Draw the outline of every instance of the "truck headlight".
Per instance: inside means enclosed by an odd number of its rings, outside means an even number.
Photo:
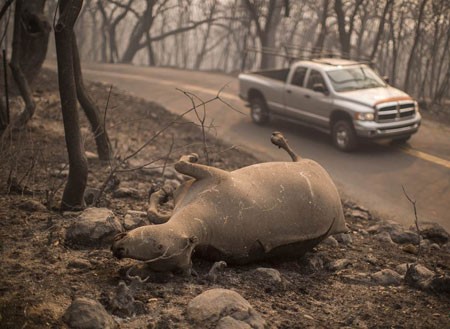
[[[374,119],[374,113],[356,113],[355,115],[355,119],[357,120],[364,121],[373,121]]]

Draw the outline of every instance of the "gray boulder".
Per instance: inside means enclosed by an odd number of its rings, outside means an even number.
[[[392,270],[388,269],[384,269],[382,270],[377,272],[371,275],[372,281],[379,285],[386,286],[392,285],[396,285],[396,286],[401,284],[403,278],[400,274]]]
[[[338,242],[342,244],[347,245],[351,244],[353,241],[351,235],[347,233],[342,233],[334,235],[334,237]]]
[[[246,324],[251,328],[256,329],[262,329],[266,327],[266,323],[259,313],[255,311],[249,303],[241,295],[231,290],[217,288],[205,291],[190,301],[187,308],[187,316],[194,324],[196,328],[207,328],[219,325],[225,325],[220,321],[225,321],[225,324],[231,321],[236,325],[232,328],[248,328],[243,325]],[[224,319],[228,317],[233,319]]]
[[[447,243],[450,239],[450,235],[449,234],[443,227],[436,223],[428,222],[423,222],[425,223],[420,223],[420,232],[422,236],[424,239],[428,239],[434,242],[439,244],[443,244]]]
[[[118,198],[127,198],[140,199],[140,194],[138,190],[134,188],[124,187],[120,187],[113,191],[113,197]]]
[[[71,328],[78,329],[114,329],[119,327],[114,320],[111,315],[109,315],[101,304],[94,300],[82,297],[80,297],[75,299],[65,312],[62,318],[65,323]]]
[[[123,231],[122,225],[113,213],[112,211],[106,208],[87,208],[78,216],[66,230],[66,243],[74,247],[88,248],[91,247],[109,247],[112,242],[115,235]]]
[[[266,288],[278,290],[285,289],[286,285],[286,280],[283,278],[278,270],[272,268],[268,268],[260,267],[254,270],[254,275],[262,279],[261,281],[266,283],[264,285]]]
[[[392,239],[395,243],[402,244],[408,244],[408,243],[416,245],[419,243],[419,239],[420,239],[419,235],[415,232],[407,230],[403,231],[399,230],[400,231],[394,231],[390,233]]]
[[[330,236],[328,237],[320,243],[331,247],[338,247],[339,245],[338,241],[332,236]]]

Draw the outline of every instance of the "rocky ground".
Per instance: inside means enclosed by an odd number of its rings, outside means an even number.
[[[438,226],[419,222],[421,230],[420,238],[414,227],[408,229],[372,216],[368,210],[345,200],[344,207],[349,233],[330,237],[303,258],[284,262],[269,262],[237,267],[229,267],[195,258],[193,267],[197,276],[150,273],[135,261],[114,259],[109,250],[111,239],[117,232],[150,223],[147,214],[149,192],[164,184],[177,185],[185,179],[174,171],[173,163],[182,154],[194,151],[201,155],[201,162],[205,162],[206,155],[215,166],[230,170],[258,162],[254,157],[211,137],[207,138],[206,151],[198,127],[180,120],[154,139],[156,132],[176,119],[159,105],[145,102],[113,89],[107,110],[107,126],[118,158],[123,159],[148,141],[153,140],[141,153],[117,167],[114,184],[107,184],[105,191],[99,196],[99,191],[110,173],[110,167],[96,159],[94,144],[84,119],[83,128],[89,159],[89,187],[85,199],[89,204],[99,197],[97,207],[91,207],[81,213],[58,213],[57,208],[67,174],[67,162],[59,102],[54,73],[44,71],[34,94],[38,104],[37,113],[27,130],[15,134],[1,145],[0,182],[0,328],[306,328],[444,328],[450,326],[450,250],[449,235]],[[110,87],[99,84],[89,84],[89,90],[101,108],[105,108]],[[152,169],[138,167],[151,162]],[[13,109],[18,110],[22,104],[16,102]]]

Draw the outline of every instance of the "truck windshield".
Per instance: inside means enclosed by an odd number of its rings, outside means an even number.
[[[333,87],[336,92],[352,91],[353,90],[365,89],[381,87],[385,87],[386,85],[382,79],[371,69],[368,67],[361,66],[359,67],[347,68],[343,68],[327,72],[328,77],[329,77]]]

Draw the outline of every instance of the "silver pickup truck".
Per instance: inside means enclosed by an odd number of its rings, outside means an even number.
[[[356,148],[359,140],[363,138],[367,139],[388,138],[401,143],[406,142],[419,128],[421,120],[417,102],[407,94],[389,85],[367,65],[353,61],[334,58],[324,58],[308,61],[298,61],[288,69],[260,71],[239,74],[240,89],[239,96],[249,102],[252,120],[258,124],[267,123],[271,117],[275,117],[314,127],[331,134],[334,145],[342,151],[350,151]]]

